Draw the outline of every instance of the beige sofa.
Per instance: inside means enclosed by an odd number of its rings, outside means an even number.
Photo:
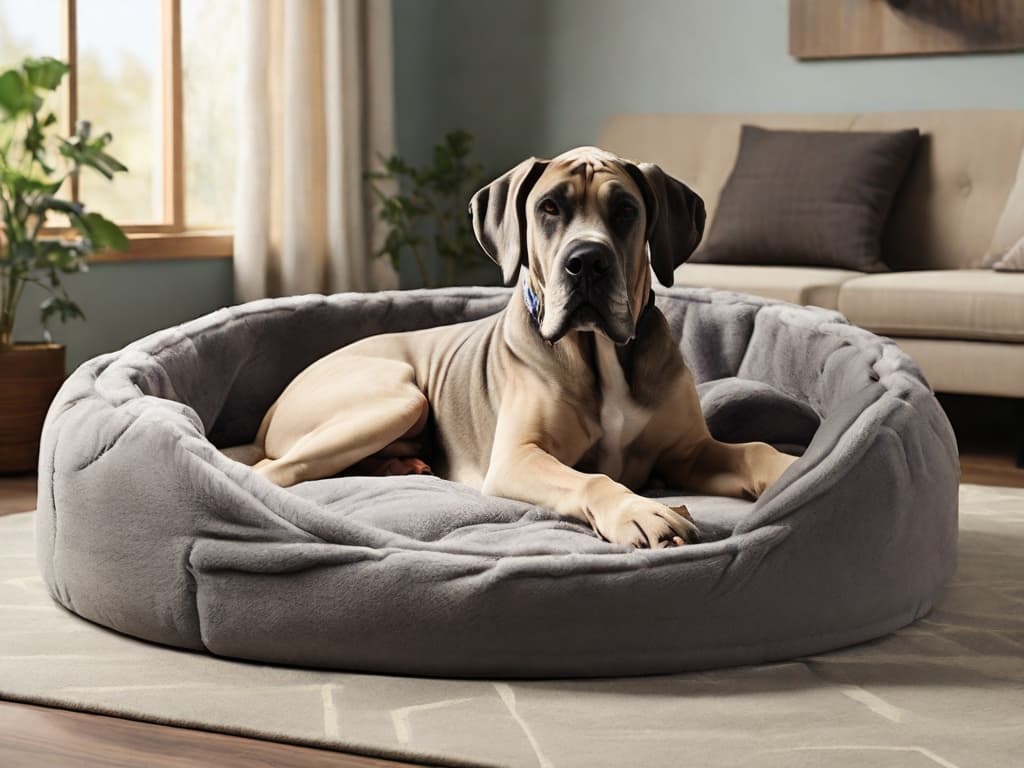
[[[747,123],[772,128],[835,130],[893,130],[917,126],[925,137],[894,205],[883,239],[883,256],[894,272],[874,274],[827,268],[685,264],[676,272],[676,284],[723,288],[840,310],[855,324],[894,338],[917,361],[936,391],[1024,398],[1024,273],[997,273],[979,268],[1016,177],[1024,143],[1024,111],[959,111],[847,114],[684,114],[612,116],[603,126],[599,145],[624,156],[660,164],[666,171],[687,182],[706,199],[711,227],[720,192],[735,162],[741,125]]]

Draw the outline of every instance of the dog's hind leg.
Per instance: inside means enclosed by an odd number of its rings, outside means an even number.
[[[233,460],[249,466],[254,466],[266,458],[266,454],[262,447],[254,443],[249,444],[239,445],[219,449],[222,454]]]
[[[426,398],[414,385],[408,384],[385,395],[376,395],[362,402],[350,403],[329,419],[296,440],[278,457],[260,462],[254,469],[275,483],[282,486],[290,486],[303,481],[333,476],[398,441],[411,438],[423,431],[429,408]]]
[[[412,475],[433,475],[432,469],[421,457],[423,453],[423,446],[420,441],[412,440],[398,440],[375,454],[362,460],[349,469],[349,474],[377,476]]]
[[[758,442],[734,444],[720,442],[709,438],[690,449],[688,454],[681,452],[662,461],[659,473],[671,486],[700,493],[750,499],[756,499],[777,480],[797,458],[778,451],[770,445]]]

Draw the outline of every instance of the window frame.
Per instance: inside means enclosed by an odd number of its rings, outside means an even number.
[[[131,243],[126,251],[101,251],[92,255],[91,262],[109,262],[151,260],[222,258],[232,257],[233,237],[229,230],[188,229],[185,218],[185,165],[181,15],[181,0],[161,0],[161,65],[163,216],[163,221],[120,225]],[[62,55],[70,69],[64,93],[65,128],[70,135],[78,121],[78,61],[77,22],[78,0],[61,0],[62,39]],[[71,181],[71,198],[78,201],[79,181],[76,175]]]

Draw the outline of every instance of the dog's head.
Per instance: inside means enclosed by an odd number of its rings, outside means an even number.
[[[647,258],[661,284],[672,286],[674,269],[690,256],[702,238],[706,212],[700,196],[653,164],[634,164],[595,147],[579,147],[550,160],[528,159],[476,193],[469,206],[475,234],[485,252],[501,266],[506,284],[513,284],[521,266],[527,267],[529,286],[538,299],[537,316],[541,335],[552,344],[572,330],[598,330],[620,345],[633,339],[637,321],[649,295],[651,281]]]

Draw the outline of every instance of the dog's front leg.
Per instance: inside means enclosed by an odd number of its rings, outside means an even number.
[[[654,500],[639,496],[605,475],[584,473],[572,468],[592,442],[578,417],[567,409],[559,409],[549,397],[533,398],[524,396],[525,388],[504,398],[498,419],[491,459],[483,487],[485,493],[523,501],[547,507],[561,515],[587,523],[603,538],[613,543],[655,548],[678,545],[696,540],[698,532],[684,507],[673,509]]]

